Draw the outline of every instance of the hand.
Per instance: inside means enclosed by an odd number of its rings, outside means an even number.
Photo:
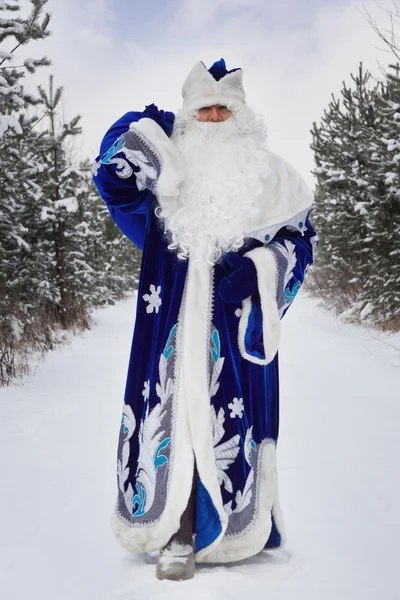
[[[235,252],[231,252],[225,256],[225,260],[234,270],[231,274],[223,279],[218,286],[218,294],[223,301],[227,303],[238,303],[257,292],[258,288],[257,275],[256,267],[250,258],[241,256]]]

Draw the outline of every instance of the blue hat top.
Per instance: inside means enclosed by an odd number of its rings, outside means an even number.
[[[222,57],[220,60],[215,62],[208,70],[211,75],[213,76],[216,81],[220,81],[226,75],[235,71],[239,70],[241,69],[236,68],[228,71],[226,67],[226,65],[225,61]]]

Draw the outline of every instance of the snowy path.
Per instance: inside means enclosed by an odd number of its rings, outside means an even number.
[[[98,325],[63,349],[50,354],[32,377],[26,377],[21,385],[0,391],[0,466],[1,470],[0,593],[1,600],[148,600],[232,600],[246,597],[280,600],[400,600],[400,571],[399,564],[400,507],[400,353],[384,342],[400,347],[400,336],[373,338],[372,333],[339,323],[316,307],[314,301],[301,295],[285,318],[281,354],[281,434],[278,454],[282,506],[288,535],[287,552],[273,556],[266,553],[231,567],[199,567],[194,581],[178,583],[158,582],[151,559],[126,554],[114,540],[108,523],[115,499],[115,452],[134,312],[132,299],[97,313]]]

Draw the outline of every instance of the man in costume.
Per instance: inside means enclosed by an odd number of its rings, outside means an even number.
[[[118,498],[112,525],[117,538],[126,549],[138,552],[160,551],[157,568],[158,578],[186,579],[194,575],[195,562],[228,562],[240,560],[284,544],[283,522],[279,505],[276,464],[279,412],[278,351],[280,321],[301,286],[318,241],[309,219],[313,196],[300,175],[279,156],[267,150],[264,124],[245,103],[241,69],[227,70],[223,58],[208,70],[201,61],[194,66],[183,85],[183,106],[176,116],[150,105],[142,112],[127,112],[106,133],[93,168],[94,181],[118,227],[143,251],[136,319],[125,394],[118,452]]]

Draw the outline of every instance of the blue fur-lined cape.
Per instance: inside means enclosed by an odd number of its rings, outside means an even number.
[[[93,166],[94,181],[115,222],[126,236],[143,251],[135,327],[125,393],[118,451],[118,499],[112,526],[118,539],[126,549],[142,552],[160,549],[177,530],[190,493],[194,464],[197,469],[195,560],[226,562],[242,559],[257,553],[262,549],[279,547],[284,541],[283,523],[279,505],[275,456],[279,425],[279,383],[277,345],[279,341],[279,322],[300,288],[317,244],[317,237],[309,219],[310,206],[258,230],[238,252],[252,259],[257,270],[259,291],[239,304],[224,304],[215,291],[222,279],[231,274],[230,266],[223,260],[214,267],[198,272],[168,249],[159,220],[155,214],[156,196],[139,184],[140,165],[124,149],[121,136],[129,130],[129,125],[144,118],[153,119],[169,137],[173,129],[174,115],[151,105],[142,112],[129,112],[116,122],[104,137],[99,155]]]

